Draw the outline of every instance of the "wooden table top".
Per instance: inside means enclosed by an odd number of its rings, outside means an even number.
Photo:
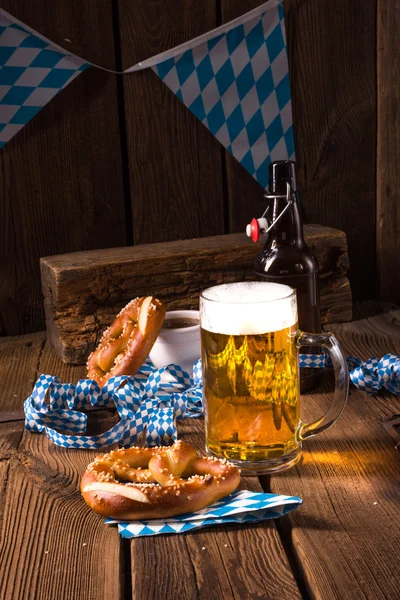
[[[301,496],[305,504],[288,516],[260,524],[209,528],[186,534],[122,540],[114,527],[105,526],[102,519],[87,507],[79,493],[79,480],[95,452],[87,450],[68,450],[53,445],[44,434],[34,434],[24,431],[22,404],[40,373],[52,373],[65,382],[74,382],[85,375],[85,369],[62,364],[46,341],[45,332],[0,339],[0,598],[31,598],[43,600],[164,599],[291,599],[395,599],[400,597],[400,452],[395,449],[396,440],[383,421],[400,411],[400,398],[385,391],[369,396],[352,387],[348,404],[339,422],[328,431],[305,442],[303,461],[291,470],[268,478],[243,478],[242,488]],[[400,354],[400,310],[370,302],[356,307],[354,322],[331,326],[346,353],[365,359],[373,355],[380,357],[389,352]],[[329,385],[325,381],[315,393],[302,397],[302,418],[310,421],[325,409],[329,401]],[[181,422],[179,435],[201,449],[203,442],[202,419],[187,419]],[[97,425],[105,429],[116,419],[111,412],[103,411],[96,414]]]

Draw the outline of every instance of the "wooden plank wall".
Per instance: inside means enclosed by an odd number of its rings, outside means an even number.
[[[127,244],[116,82],[117,77],[96,69],[88,69],[55,98],[3,148],[0,154],[0,220],[1,224],[0,249],[2,268],[0,279],[0,330],[9,335],[44,329],[43,301],[40,286],[39,258],[44,255]],[[115,58],[111,0],[105,0],[99,3],[64,0],[3,0],[1,4],[4,9],[72,52],[110,68],[115,68]]]
[[[377,104],[378,120],[377,153],[377,242],[378,280],[380,297],[400,304],[400,284],[398,279],[400,248],[400,170],[398,166],[400,161],[400,88],[398,84],[400,75],[400,58],[398,34],[400,27],[400,2],[388,2],[384,0],[378,0],[377,23],[377,70],[378,92]]]
[[[128,163],[134,237],[135,243],[147,243],[189,238],[224,233],[223,212],[223,194],[221,172],[221,153],[219,144],[200,122],[182,104],[152,70],[146,70],[132,77],[124,77],[122,81],[124,92]],[[216,15],[215,0],[167,0],[151,2],[147,0],[118,0],[118,8],[122,61],[124,69],[150,56],[157,54],[216,27]]]
[[[262,189],[162,83],[152,71],[120,77],[89,68],[49,104],[0,152],[0,220],[3,226],[0,241],[1,270],[0,285],[0,333],[7,336],[45,328],[39,277],[39,256],[75,251],[203,236],[241,231],[248,220],[263,211]],[[398,300],[391,277],[399,262],[396,239],[400,219],[395,169],[388,170],[395,144],[393,74],[395,37],[386,38],[383,33],[398,12],[395,0],[336,0],[285,0],[297,155],[305,220],[343,229],[348,235],[353,293],[356,298],[371,298],[379,292],[387,299]],[[72,52],[105,67],[120,69],[192,38],[257,6],[262,0],[106,0],[96,3],[78,0],[3,0],[1,7]],[[377,25],[379,45],[378,74],[382,92],[378,96],[379,139],[378,150],[379,169],[376,168],[377,124],[377,77],[376,73]]]
[[[297,158],[299,162],[303,201],[307,220],[345,230],[348,237],[350,264],[350,276],[355,298],[368,298],[376,294],[376,109],[376,0],[288,0],[287,8],[289,60],[292,84],[295,101],[293,105]]]

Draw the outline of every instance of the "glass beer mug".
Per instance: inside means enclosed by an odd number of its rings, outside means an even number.
[[[248,473],[259,474],[287,469],[301,459],[301,441],[325,430],[335,422],[344,408],[348,394],[348,369],[336,338],[331,333],[311,334],[298,331],[296,291],[285,285],[267,282],[242,282],[211,287],[202,292],[200,299],[200,313],[205,421],[206,449],[210,455],[226,458]],[[305,424],[300,421],[300,394],[298,356],[299,348],[304,345],[322,347],[328,351],[335,370],[335,390],[332,403],[325,415],[313,423]]]

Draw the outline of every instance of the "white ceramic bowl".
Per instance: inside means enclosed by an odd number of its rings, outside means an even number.
[[[191,375],[194,363],[199,359],[201,354],[200,339],[200,334],[199,311],[191,310],[166,311],[165,322],[171,319],[182,318],[197,319],[197,325],[179,328],[163,328],[160,333],[149,355],[151,360],[157,369],[172,363],[180,366]]]

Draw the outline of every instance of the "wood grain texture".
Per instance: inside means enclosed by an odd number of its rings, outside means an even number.
[[[400,271],[400,246],[399,242],[400,222],[400,179],[398,166],[400,162],[400,118],[399,114],[400,92],[397,83],[400,77],[400,54],[398,42],[398,33],[400,26],[400,4],[394,0],[378,0],[377,5],[377,132],[377,261],[380,298],[400,303],[400,284],[395,274]]]
[[[102,599],[106,597],[121,598],[120,563],[120,545],[118,533],[115,529],[105,527],[102,519],[91,511],[82,501],[79,491],[79,479],[93,455],[88,452],[57,449],[44,436],[26,433],[24,442],[11,460],[7,485],[0,550],[1,571],[0,594],[2,598],[24,597],[27,591],[34,597],[46,599]],[[102,560],[106,551],[107,561]]]
[[[53,445],[44,434],[22,433],[23,422],[0,424],[0,597],[10,599],[31,597],[46,600],[98,600],[123,597],[121,544],[116,529],[105,527],[102,518],[92,512],[83,502],[79,492],[80,477],[96,453],[88,450],[66,450]],[[19,366],[20,379],[27,385],[32,371],[45,372],[51,367],[53,373],[59,375],[62,381],[76,380],[80,373],[50,358],[47,350],[43,350],[43,358],[39,360],[33,351],[30,356],[30,366],[24,351],[27,335],[21,338]],[[9,398],[14,386],[6,380],[5,397]],[[111,414],[108,418],[108,428],[115,422]]]
[[[343,415],[338,423],[326,432],[306,442],[303,463],[285,473],[271,477],[269,487],[273,492],[300,495],[304,501],[303,507],[279,521],[250,526],[207,529],[188,535],[138,539],[130,542],[131,573],[124,569],[120,542],[116,529],[104,527],[102,518],[95,515],[84,504],[78,493],[79,479],[94,452],[62,449],[51,444],[44,435],[23,433],[23,422],[0,423],[0,598],[32,597],[47,600],[91,600],[127,597],[124,590],[133,598],[236,598],[269,598],[274,600],[308,597],[324,600],[397,598],[400,576],[397,547],[400,531],[399,511],[400,491],[397,485],[400,466],[394,440],[380,422],[381,418],[398,409],[398,398],[353,392]],[[388,351],[400,353],[400,312],[393,305],[370,302],[355,307],[356,321],[352,324],[335,324],[330,326],[341,342],[344,350],[363,357]],[[55,373],[63,381],[77,381],[83,368],[64,365],[45,343],[41,353],[26,354],[27,336],[21,336],[19,354],[15,347],[17,340],[0,340],[0,347],[7,347],[17,355],[13,368],[20,376],[22,390],[35,371]],[[315,418],[328,399],[325,388],[303,398],[302,420]],[[179,423],[180,435],[201,450],[203,446],[202,421],[192,419]],[[307,585],[306,596],[299,593],[291,566]],[[11,398],[14,387],[11,379],[6,381],[4,398]],[[244,479],[243,485],[250,489],[260,489],[256,480]],[[0,365],[2,370],[10,361],[10,353],[2,355]],[[114,415],[108,414],[101,426],[113,423]],[[132,586],[124,580],[132,574]]]
[[[288,472],[273,476],[270,483],[272,492],[301,495],[305,506],[288,517],[282,525],[291,541],[297,563],[304,576],[311,597],[323,600],[364,597],[372,600],[397,597],[400,578],[400,566],[396,548],[400,530],[398,515],[400,492],[399,486],[400,466],[394,440],[384,428],[381,420],[398,411],[398,398],[386,392],[380,392],[370,396],[352,387],[348,403],[338,423],[326,432],[305,443],[303,462]],[[387,352],[400,353],[400,311],[389,305],[383,306],[385,312],[376,316],[377,304],[372,302],[356,306],[355,313],[359,318],[349,327],[345,324],[335,324],[330,327],[341,343],[344,353],[359,356],[364,359],[372,355],[381,356]],[[327,408],[328,396],[320,392],[303,398],[301,421],[313,420]]]
[[[190,0],[169,0],[161,2],[157,0],[135,0],[134,4],[127,0],[117,0],[118,10],[123,34],[127,36],[122,41],[124,55],[124,69],[150,57],[175,47],[214,28],[216,21],[216,0],[203,0],[197,3]],[[128,34],[128,28],[132,23],[136,25]],[[140,23],[140,27],[136,26]]]
[[[19,421],[20,422],[6,423],[0,423],[0,466],[4,467],[3,474],[2,484],[0,484],[0,512],[4,505],[4,496],[6,485],[6,479],[5,474],[8,469],[9,460],[13,454],[17,449],[22,437],[24,427],[24,423]],[[2,477],[0,474],[0,481]]]
[[[228,234],[230,235],[173,242],[49,257],[41,261],[43,291],[44,295],[48,338],[60,357],[67,362],[78,363],[85,362],[87,355],[93,348],[99,333],[111,323],[118,311],[134,297],[152,294],[160,298],[169,310],[179,309],[198,308],[199,293],[210,285],[255,278],[253,271],[254,260],[261,247],[252,244],[244,234]],[[346,274],[348,263],[346,239],[342,232],[317,226],[306,226],[305,236],[320,265],[321,298],[322,322],[351,319],[351,290]]]
[[[0,243],[0,253],[4,262],[0,284],[0,333],[10,335],[44,328],[44,314],[40,284],[39,257],[47,254],[126,244],[125,213],[122,184],[121,161],[116,89],[116,77],[96,69],[88,69],[39,112],[2,150],[0,156],[0,220],[4,228]],[[72,52],[110,67],[115,67],[111,0],[95,4],[61,0],[55,3],[50,0],[32,2],[28,0],[6,0],[1,6],[9,12]]]
[[[397,542],[400,532],[398,509],[400,497],[398,483],[400,475],[398,456],[393,440],[379,422],[364,422],[353,425],[343,417],[341,424],[307,442],[302,464],[285,474],[271,477],[271,490],[276,493],[295,494],[303,498],[305,506],[288,517],[291,528],[291,537],[295,555],[303,572],[311,597],[322,600],[366,598],[377,599],[396,598],[400,579],[400,567],[398,559]]]
[[[0,396],[0,419],[3,412],[21,411],[23,407],[23,402],[29,395],[35,382],[39,366],[39,362],[46,338],[45,331],[40,333],[28,334],[24,336],[0,338],[0,379],[1,383]]]
[[[379,329],[381,333],[385,333],[389,338],[393,333],[393,326],[394,328],[395,338],[397,341],[399,335],[398,326],[398,305],[394,303],[374,300],[369,300],[371,301],[359,302],[354,305],[354,320],[369,319],[375,316],[374,322],[379,323]]]
[[[111,15],[111,0],[104,0],[94,8],[92,4],[78,0],[58,0],[57,4],[50,0],[2,0],[1,7],[9,13],[65,49],[89,61],[110,69],[115,69],[115,57],[112,43],[113,37],[113,27]]]
[[[361,303],[355,305],[355,320],[351,323],[337,323],[326,326],[333,331],[343,346],[343,350],[345,354],[351,354],[365,360],[373,355],[380,358],[388,353],[396,354],[400,354],[400,311],[392,305],[388,305],[386,310],[377,315],[372,313],[375,304],[371,303]]]
[[[86,377],[87,373],[86,366],[84,365],[75,366],[75,365],[66,364],[59,359],[54,352],[49,341],[47,340],[42,351],[40,365],[41,372],[51,374],[56,376],[63,382],[70,382],[75,384],[80,379]]]
[[[215,600],[219,599],[252,600],[257,598],[274,599],[296,599],[301,597],[274,524],[270,521],[256,526],[247,525],[212,528],[197,531],[189,535],[169,536],[160,536],[156,542],[151,538],[131,540],[132,596],[136,600],[169,598],[175,600],[179,598]],[[198,451],[204,452],[204,432],[202,419],[188,419],[180,423],[180,436],[195,446]],[[261,492],[260,484],[256,478],[242,478],[241,487]]]
[[[376,209],[376,0],[365,2],[318,0],[285,0],[285,9],[297,160],[299,167],[299,183],[305,222],[315,222],[345,230],[348,239],[351,268],[349,275],[355,298],[364,300],[374,297],[376,290],[375,217]]]
[[[10,423],[0,423],[0,533],[3,528],[5,501],[9,472],[10,472],[10,460],[18,447],[23,434],[24,423],[21,421],[18,422]]]
[[[177,98],[151,69],[125,76],[123,81],[132,214],[135,244],[151,242],[157,242],[223,233],[223,205],[219,143]],[[194,0],[133,3],[129,0],[118,0],[122,63],[125,69],[137,61],[138,56],[149,57],[188,38],[192,38],[216,26],[215,3],[210,0],[198,3]]]

